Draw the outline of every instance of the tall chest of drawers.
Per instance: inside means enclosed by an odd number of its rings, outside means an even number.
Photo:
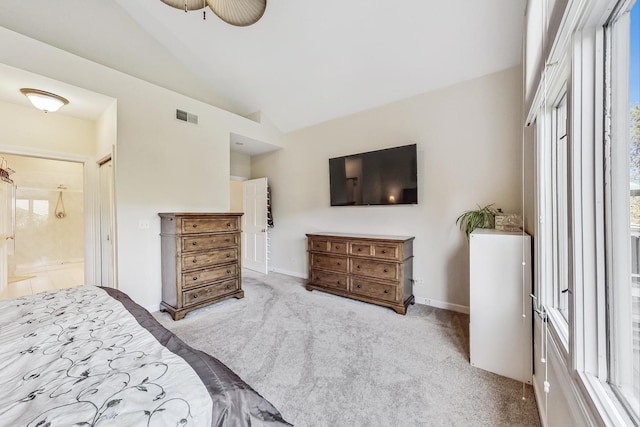
[[[330,233],[306,234],[308,243],[308,280],[306,289],[311,291],[315,289],[391,308],[400,314],[405,314],[408,305],[414,303],[413,286],[413,237],[399,236],[383,236]]]
[[[162,285],[162,295],[161,310],[169,312],[174,320],[182,319],[190,311],[230,298],[244,298],[244,292],[241,287],[241,213],[160,213],[161,221]]]

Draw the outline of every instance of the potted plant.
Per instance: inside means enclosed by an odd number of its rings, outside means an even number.
[[[493,208],[493,204],[485,206],[481,208],[478,204],[478,209],[466,211],[457,218],[456,222],[460,227],[461,230],[465,232],[468,239],[471,233],[477,228],[495,228],[495,216],[503,211],[500,209]]]

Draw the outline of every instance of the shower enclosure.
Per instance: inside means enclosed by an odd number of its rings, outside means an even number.
[[[16,185],[15,196],[15,250],[7,258],[9,286],[13,283],[29,284],[34,292],[78,285],[84,283],[84,233],[83,166],[79,163],[19,156],[5,156],[15,171],[12,177]]]

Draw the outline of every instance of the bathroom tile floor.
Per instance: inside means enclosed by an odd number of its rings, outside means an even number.
[[[0,299],[9,299],[56,289],[60,289],[78,286],[84,284],[84,263],[75,263],[66,265],[62,268],[58,267],[54,269],[45,271],[33,272],[23,276],[25,280],[19,280],[20,276],[14,279],[10,278],[7,288],[2,292],[0,292]]]

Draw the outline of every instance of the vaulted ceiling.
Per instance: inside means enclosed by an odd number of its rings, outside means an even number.
[[[186,13],[155,0],[1,0],[0,5],[0,25],[99,63],[242,115],[261,111],[283,131],[291,131],[347,114],[377,106],[508,68],[520,63],[525,0],[410,0],[399,2],[376,0],[268,0],[265,14],[256,24],[246,27],[235,27],[225,23],[209,11],[206,21],[198,11]]]

